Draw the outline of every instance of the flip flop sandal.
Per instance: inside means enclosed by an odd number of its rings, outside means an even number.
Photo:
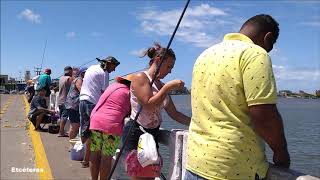
[[[63,134],[63,135],[60,134],[56,137],[69,137],[67,134]]]
[[[82,167],[83,168],[88,168],[89,166],[89,162],[83,161],[81,161]]]

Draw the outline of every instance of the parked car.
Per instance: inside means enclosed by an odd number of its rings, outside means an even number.
[[[9,92],[10,91],[6,90],[1,89],[0,92],[0,94],[9,94]]]
[[[10,94],[17,94],[17,90],[12,90],[11,89]]]

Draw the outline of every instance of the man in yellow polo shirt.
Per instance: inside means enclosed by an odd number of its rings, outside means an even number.
[[[288,168],[290,164],[290,159],[287,148],[286,139],[284,133],[282,120],[276,106],[277,99],[276,92],[276,86],[270,58],[268,54],[271,50],[279,35],[278,23],[269,15],[260,14],[253,17],[245,22],[238,33],[227,34],[222,42],[207,49],[199,56],[194,65],[193,71],[191,96],[192,110],[192,119],[189,130],[187,153],[187,169],[184,180],[207,179],[237,179],[244,180],[265,178],[268,170],[268,163],[266,159],[264,141],[273,149],[273,162],[278,166]]]

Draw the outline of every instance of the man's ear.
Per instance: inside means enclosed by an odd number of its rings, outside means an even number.
[[[264,41],[270,43],[274,44],[275,43],[274,36],[272,32],[267,32],[264,37]]]

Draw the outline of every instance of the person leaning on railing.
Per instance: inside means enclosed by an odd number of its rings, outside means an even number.
[[[109,73],[113,72],[120,63],[115,57],[109,56],[103,60],[98,59],[99,64],[95,65],[91,65],[86,71],[86,73],[83,79],[82,87],[81,88],[79,97],[80,103],[79,102],[80,122],[80,133],[82,142],[86,143],[86,147],[85,156],[81,166],[85,168],[89,167],[90,151],[90,132],[89,128],[90,124],[90,118],[91,112],[98,101],[100,97],[104,91],[109,85]]]
[[[290,164],[290,157],[287,148],[282,119],[277,109],[277,91],[271,60],[268,54],[271,50],[279,35],[278,23],[269,15],[262,14],[253,17],[244,23],[239,32],[227,34],[222,42],[207,49],[199,56],[194,65],[193,72],[191,96],[192,108],[192,119],[189,130],[187,148],[187,160],[185,180],[202,179],[261,179],[266,177],[269,165],[265,155],[264,141],[270,146],[273,152],[273,161],[276,166],[288,168]]]
[[[184,82],[180,80],[172,80],[165,84],[160,81],[170,73],[174,66],[176,58],[174,51],[172,49],[168,49],[167,53],[156,77],[154,76],[161,59],[164,54],[166,49],[162,47],[156,42],[155,46],[148,49],[143,55],[150,57],[149,63],[149,67],[147,71],[141,72],[133,75],[130,90],[131,113],[130,118],[132,119],[125,125],[122,138],[127,136],[130,126],[134,126],[131,132],[128,136],[127,144],[124,145],[124,157],[133,150],[137,149],[139,137],[144,133],[139,127],[140,125],[147,132],[153,135],[158,149],[159,128],[162,122],[161,111],[164,109],[173,120],[185,125],[189,125],[190,121],[190,117],[187,116],[176,110],[175,106],[169,94],[170,90],[179,90],[184,88]],[[147,166],[143,168],[138,168],[140,165],[135,162],[126,162],[127,168],[132,170],[132,172],[128,171],[127,172],[129,176],[136,180],[143,179],[152,179],[156,176],[151,175]],[[136,121],[133,120],[137,114],[140,104],[143,108]],[[151,78],[155,78],[154,84],[150,87]],[[145,178],[141,178],[142,175]]]

